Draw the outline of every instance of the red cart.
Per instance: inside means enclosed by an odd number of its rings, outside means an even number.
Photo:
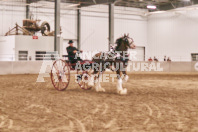
[[[66,59],[60,59],[55,61],[54,62],[51,71],[51,80],[53,85],[56,90],[61,91],[65,90],[68,86],[70,81],[71,74],[70,74],[71,72],[74,73],[75,81],[82,89],[87,90],[91,89],[92,88],[88,86],[88,82],[90,78],[91,72],[92,71],[91,66],[93,62],[88,60],[86,60],[80,61],[74,64],[72,64]],[[63,55],[64,58],[65,58],[69,57],[67,55]]]

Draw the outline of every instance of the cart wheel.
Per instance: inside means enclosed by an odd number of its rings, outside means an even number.
[[[64,90],[68,87],[70,79],[70,69],[68,63],[63,60],[56,60],[53,64],[51,72],[51,80],[54,87],[56,89],[59,91],[63,91]]]
[[[88,86],[88,82],[89,82],[91,76],[89,75],[91,75],[91,71],[83,71],[77,70],[76,79],[76,81],[80,87],[81,88],[85,90],[89,90],[93,87]]]

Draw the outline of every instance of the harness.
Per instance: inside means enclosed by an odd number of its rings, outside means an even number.
[[[103,52],[103,57],[104,55],[103,61],[109,62],[108,61],[113,62],[117,61],[115,60],[120,61],[125,63],[129,61],[128,56],[130,55],[124,56],[123,56],[118,52],[116,52],[116,47],[111,46],[110,49],[111,50],[107,52]]]

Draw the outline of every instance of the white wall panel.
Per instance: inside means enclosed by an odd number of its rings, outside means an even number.
[[[84,51],[107,51],[109,42],[108,41],[108,5],[96,5],[82,8],[81,25],[81,46]],[[115,39],[116,39],[125,33],[129,33],[130,35],[135,41],[138,46],[145,46],[147,43],[147,38],[146,34],[147,26],[146,28],[147,23],[145,17],[140,16],[145,10],[123,7],[115,7]],[[8,31],[9,27],[13,28],[16,21],[22,27],[22,20],[25,19],[25,7],[24,5],[20,7],[19,5],[16,7],[10,6],[6,7],[6,11],[4,5],[0,5],[1,13],[0,18],[0,26],[1,27],[0,35],[4,35]],[[76,41],[77,37],[77,10],[67,9],[69,10],[63,9],[65,10],[61,10],[61,22],[62,32],[63,32],[61,36],[63,37],[64,41],[63,53],[65,53],[65,48],[67,44],[68,39],[72,39]],[[54,10],[50,1],[50,4],[52,7],[51,9],[36,7],[41,3],[35,4],[36,3],[31,4],[30,11],[34,19],[40,19],[41,21],[45,21],[49,22],[52,30],[54,30]],[[36,34],[40,37],[39,33]]]
[[[11,6],[0,5],[0,35],[6,35],[4,34],[10,30],[8,29],[13,29],[11,28],[15,27],[15,25],[16,23],[21,26],[22,26],[22,21],[25,17],[25,7]]]
[[[77,11],[75,10],[62,10],[61,13],[61,24],[62,34],[61,36],[65,39],[77,39]]]
[[[81,46],[82,50],[87,51],[108,51],[108,16],[107,18],[108,13],[104,13],[105,10],[106,12],[108,8],[103,8],[103,12],[102,13],[98,12],[93,12],[83,11],[82,9],[81,24]],[[87,10],[92,10],[88,8]]]
[[[1,5],[0,6],[0,35],[5,35],[5,34],[7,31],[15,26],[15,23],[18,23],[19,26],[23,26],[23,20],[26,19],[26,7],[23,5],[20,6],[19,3],[16,7],[16,5],[11,5],[14,3],[10,2],[8,6],[5,2]],[[76,10],[71,10],[73,9],[67,10],[63,9],[65,10],[61,10],[61,23],[62,33],[62,37],[66,39],[76,39],[77,37],[77,19]],[[33,3],[30,7],[30,13],[33,19],[35,20],[37,19],[42,21],[38,24],[40,25],[43,21],[45,21],[49,22],[51,29],[51,31],[54,31],[54,9],[52,8],[47,8],[33,7],[38,5]],[[38,32],[37,35],[41,36],[40,32],[39,34]]]
[[[145,51],[147,55],[147,19],[143,14],[147,11],[145,10],[144,10],[132,8],[116,7],[115,10],[115,40],[120,37],[125,33],[128,34],[129,32],[129,35],[134,41],[137,46],[145,47]],[[142,60],[143,57],[144,59],[144,53],[142,52],[136,52],[136,58],[139,58],[136,60]],[[132,50],[132,52],[134,51],[136,50]]]
[[[17,54],[18,56],[19,51],[28,51],[28,57],[31,56],[32,60],[35,60],[35,52],[38,51],[47,51],[51,52],[54,51],[54,37],[52,36],[39,36],[38,39],[32,39],[32,36],[20,36],[20,35],[15,37],[15,44],[16,42],[15,46],[16,60],[18,59],[17,56],[18,58]]]
[[[93,20],[93,17],[82,16],[82,20],[81,39],[81,44],[82,50],[87,51],[92,51],[96,50],[101,51],[107,51],[108,49],[108,19],[106,18],[99,18],[95,17]]]
[[[119,18],[115,20],[115,39],[119,37],[125,33],[129,33],[130,37],[132,37],[134,40],[136,44],[136,45],[141,46],[146,46],[147,44],[147,21],[137,20],[133,20],[121,19]]]
[[[15,37],[13,36],[7,36],[3,37],[5,36],[0,36],[0,61],[14,61],[15,59]]]
[[[90,51],[88,50],[94,51],[92,50],[107,51],[108,49],[108,43],[109,45],[108,38],[108,29],[109,25],[108,18],[108,6],[106,5],[102,5],[98,6],[92,6],[88,8],[82,8],[82,33],[81,31],[82,37],[82,49]],[[115,7],[115,36],[115,40],[125,33],[129,33],[132,38],[134,39],[138,46],[144,46],[144,48],[147,44],[147,21],[146,17],[141,16],[146,10],[137,9],[133,8],[129,8]]]
[[[52,36],[39,36],[38,39],[33,39],[33,37],[31,36],[16,35],[14,36],[1,36],[0,39],[0,61],[18,61],[19,50],[20,51],[27,51],[28,53],[28,58],[31,57],[31,60],[35,60],[35,57],[36,51],[40,51],[53,52],[54,50],[54,37]],[[63,48],[63,40],[61,36],[60,41],[60,55],[64,54],[65,48]]]
[[[149,16],[148,19],[148,38],[149,56],[154,57],[152,56],[156,56],[163,58],[164,55],[169,56],[175,61],[191,61],[191,53],[197,53],[198,51],[198,36],[197,38],[198,30],[198,10],[193,10],[195,11],[185,11],[178,13],[173,12],[169,12],[161,14],[157,14]]]

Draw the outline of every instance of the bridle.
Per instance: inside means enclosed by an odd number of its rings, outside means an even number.
[[[125,35],[124,40],[127,44],[127,45],[130,49],[130,46],[133,44],[134,40],[133,39],[127,36],[126,37]]]
[[[123,40],[127,45],[129,49],[132,44],[133,44],[134,40],[132,38],[128,37],[128,34],[127,36],[125,35],[124,37],[117,39],[116,43],[117,45],[116,49],[117,49],[122,45],[117,41],[120,41],[122,38],[122,42]]]

